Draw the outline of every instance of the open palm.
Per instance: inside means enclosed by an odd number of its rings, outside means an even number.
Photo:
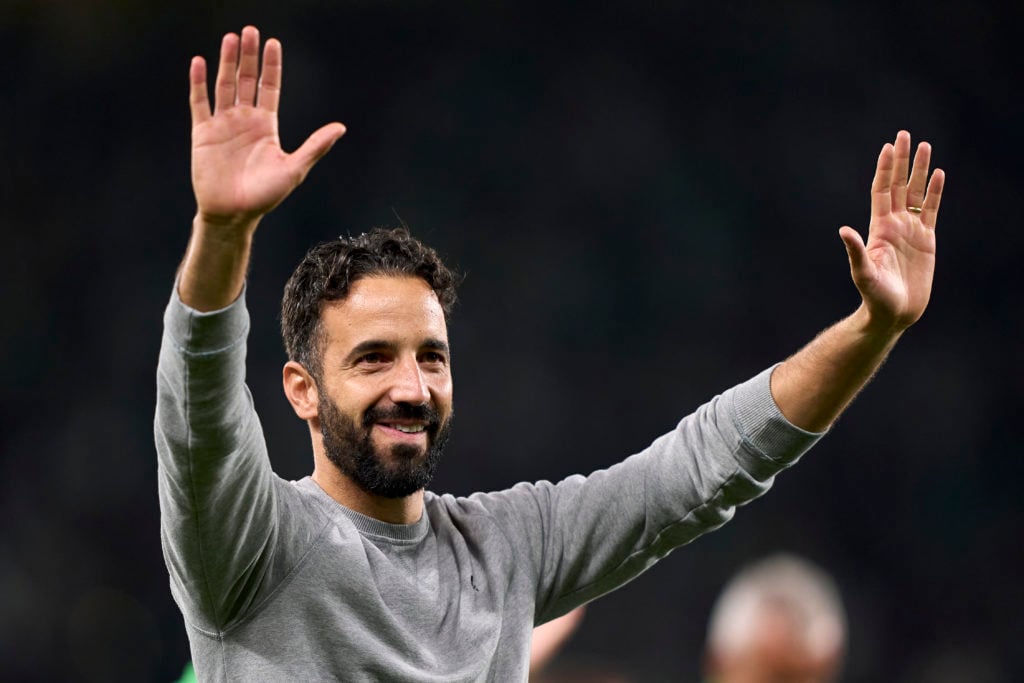
[[[873,319],[896,329],[904,329],[918,320],[929,302],[935,263],[935,227],[944,181],[944,172],[937,168],[928,182],[931,147],[923,141],[918,147],[909,180],[907,176],[910,165],[910,134],[900,130],[894,144],[887,143],[880,153],[871,190],[871,219],[866,246],[858,232],[846,225],[839,230],[850,259],[852,277]]]
[[[346,131],[340,123],[331,123],[314,132],[295,152],[288,154],[282,150],[278,132],[278,111],[282,74],[282,51],[280,41],[269,39],[264,46],[262,76],[259,67],[259,33],[252,26],[244,28],[241,35],[226,34],[222,42],[215,91],[215,109],[211,111],[207,90],[206,63],[201,57],[193,58],[190,70],[190,105],[192,117],[192,180],[199,213],[210,223],[244,221],[261,216],[279,204],[302,182],[312,167]]]

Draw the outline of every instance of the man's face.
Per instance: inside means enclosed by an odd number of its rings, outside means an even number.
[[[433,290],[421,278],[381,276],[363,278],[353,283],[345,300],[324,305],[321,320],[326,339],[322,356],[319,407],[319,425],[327,457],[341,472],[369,493],[389,498],[403,497],[425,487],[431,479],[448,436],[452,411],[452,386],[447,332],[443,311]]]

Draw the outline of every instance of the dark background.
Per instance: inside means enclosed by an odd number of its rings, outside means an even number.
[[[402,220],[468,275],[453,322],[458,427],[434,489],[464,493],[604,467],[636,451],[712,395],[783,358],[858,304],[837,228],[867,226],[869,185],[878,149],[902,127],[934,144],[934,163],[948,171],[932,306],[827,439],[725,528],[677,552],[632,584],[597,602],[563,656],[621,669],[641,681],[695,680],[708,610],[729,574],[746,562],[780,548],[809,556],[837,576],[849,609],[853,637],[844,681],[1024,681],[1020,413],[1024,378],[1021,344],[1021,10],[961,1],[881,6],[662,2],[561,4],[294,0],[196,4],[104,0],[4,0],[0,6],[0,212],[3,321],[0,347],[0,677],[6,680],[171,681],[189,656],[160,551],[152,415],[161,317],[195,209],[189,183],[188,62],[194,53],[215,61],[220,35],[252,22],[285,44],[282,142],[291,150],[315,127],[337,118],[350,132],[258,231],[248,297],[253,317],[248,373],[278,473],[296,479],[312,470],[308,434],[281,394],[277,310],[284,281],[307,247],[320,240]]]

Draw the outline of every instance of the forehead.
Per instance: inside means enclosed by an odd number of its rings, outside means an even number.
[[[347,297],[339,301],[325,303],[321,313],[321,319],[328,346],[350,347],[368,339],[378,339],[401,343],[419,344],[427,338],[447,342],[447,330],[444,313],[436,294],[422,278],[403,276],[371,276],[359,279],[351,285]]]

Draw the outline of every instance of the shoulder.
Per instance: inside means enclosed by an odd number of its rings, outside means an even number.
[[[548,516],[555,499],[585,479],[577,475],[557,484],[544,480],[533,483],[521,482],[507,489],[489,492],[477,492],[467,496],[455,496],[451,494],[437,494],[427,491],[424,500],[426,511],[434,525],[456,524],[461,526],[486,524],[492,526],[496,525],[506,530],[528,528],[535,528],[538,523]]]

